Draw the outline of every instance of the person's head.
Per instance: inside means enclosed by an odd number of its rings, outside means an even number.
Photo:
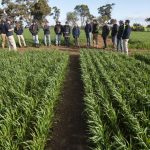
[[[95,18],[93,21],[93,24],[97,24],[97,20]]]
[[[34,20],[32,22],[34,26],[36,24],[36,20]]]
[[[6,21],[7,20],[3,19],[2,18],[1,23],[5,23]]]
[[[56,21],[57,26],[59,23],[59,21]]]
[[[88,20],[87,19],[86,24],[90,24],[90,21]]]
[[[120,20],[119,23],[121,25],[125,24],[124,23],[124,21]]]
[[[75,23],[74,27],[78,27],[77,23],[76,25]]]
[[[9,24],[11,24],[11,19],[9,18],[7,18],[6,22]]]
[[[67,21],[66,20],[65,25],[69,25],[69,22]]]
[[[130,20],[126,20],[125,23],[125,25],[129,25],[130,24]]]
[[[117,22],[117,20],[116,19],[112,19],[111,22],[111,24],[116,24]]]
[[[61,22],[59,20],[58,24],[61,25]]]

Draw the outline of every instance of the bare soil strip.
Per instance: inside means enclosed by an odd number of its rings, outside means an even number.
[[[56,113],[54,127],[52,133],[52,139],[48,144],[46,150],[88,150],[87,143],[87,130],[86,121],[84,113],[84,100],[83,102],[84,92],[83,83],[81,79],[81,75],[79,58],[79,54],[77,53],[75,54],[70,54],[70,61],[68,73],[65,81],[63,90],[62,95],[61,94],[62,99],[58,106],[57,112]]]

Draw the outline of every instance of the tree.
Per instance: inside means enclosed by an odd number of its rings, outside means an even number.
[[[77,5],[74,9],[76,13],[80,16],[81,20],[81,26],[83,27],[85,23],[86,20],[84,19],[87,19],[90,13],[89,8],[87,5],[81,4],[83,5]]]
[[[116,4],[113,3],[111,4],[107,4],[98,8],[98,12],[100,15],[99,19],[101,23],[105,23],[103,22],[108,21],[112,18],[111,17],[113,6]]]
[[[31,21],[33,18],[38,20],[39,22],[40,23],[41,23],[43,18],[44,18],[48,15],[50,15],[51,9],[49,5],[48,4],[48,0],[14,0],[12,1],[8,0],[4,0],[2,1],[3,5],[7,5],[4,8],[4,9],[9,17],[13,18],[15,20],[16,18],[20,18],[18,19],[23,20],[28,23],[31,22]]]
[[[146,22],[150,22],[150,18],[146,18],[145,20]]]
[[[56,6],[52,8],[53,13],[52,11],[51,15],[53,15],[53,20],[54,18],[55,22],[59,21],[60,15],[60,8],[59,10]]]
[[[42,22],[42,20],[46,18],[46,16],[50,15],[51,11],[51,8],[48,4],[48,0],[39,0],[38,2],[34,4],[31,8],[31,15],[33,15],[34,19],[38,20],[41,24]]]
[[[67,18],[66,19],[72,26],[76,24],[78,20],[79,20],[76,12],[68,12],[67,14]]]

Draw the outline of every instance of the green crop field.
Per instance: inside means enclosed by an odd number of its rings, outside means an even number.
[[[49,130],[52,126],[54,114],[55,107],[57,103],[66,72],[68,61],[68,55],[60,52],[35,52],[27,52],[23,54],[6,52],[0,52],[0,101],[0,150],[19,150],[23,149],[34,150],[43,150],[46,142],[49,135]]]
[[[88,118],[88,124],[90,135],[90,139],[93,144],[94,150],[150,150],[150,77],[150,66],[144,63],[133,58],[127,57],[123,55],[120,55],[113,53],[101,51],[93,51],[81,50],[81,59],[82,77],[84,82],[85,90],[85,100],[86,110]]]
[[[132,32],[131,37],[130,44],[130,48],[139,49],[150,49],[150,32]]]

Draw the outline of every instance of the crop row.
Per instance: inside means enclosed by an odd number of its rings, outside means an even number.
[[[88,123],[90,134],[90,139],[93,144],[93,149],[98,150],[130,150],[141,149],[148,150],[150,147],[150,111],[150,81],[149,77],[150,73],[150,67],[144,63],[135,60],[135,59],[113,53],[92,51],[81,50],[81,61],[82,75],[85,87],[85,100],[86,110],[88,117]]]
[[[49,130],[52,126],[54,114],[54,110],[59,96],[62,84],[64,80],[65,75],[68,62],[68,55],[66,54],[54,51],[54,52],[37,52],[27,52],[23,54],[16,53],[0,52],[0,58],[1,56],[0,64],[0,68],[1,72],[0,77],[0,149],[5,150],[18,150],[22,149],[27,150],[40,150],[44,149],[49,134]]]
[[[138,60],[142,61],[148,64],[150,64],[150,54],[135,54],[134,57]]]

